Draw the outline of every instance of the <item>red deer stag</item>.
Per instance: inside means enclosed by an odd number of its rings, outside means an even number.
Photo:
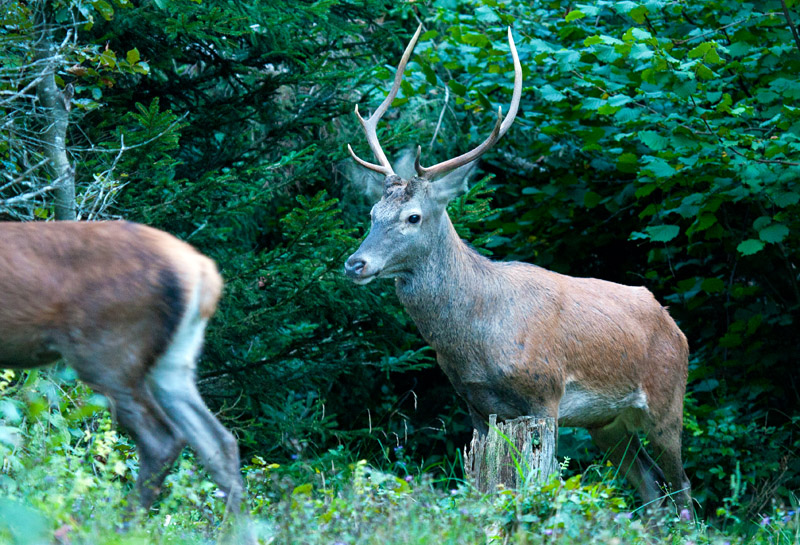
[[[403,54],[390,94],[367,121],[356,112],[378,164],[367,163],[348,150],[358,163],[385,176],[382,199],[371,209],[371,230],[357,251],[346,260],[345,272],[356,283],[365,284],[376,278],[394,278],[397,295],[427,341],[435,350],[441,367],[467,405],[476,428],[485,431],[490,412],[508,420],[523,415],[557,418],[559,425],[585,427],[638,490],[645,503],[663,504],[664,490],[671,490],[679,504],[688,504],[691,490],[681,462],[682,405],[687,377],[688,347],[685,337],[666,311],[645,287],[631,287],[592,278],[573,278],[522,262],[494,262],[476,253],[458,237],[445,209],[450,200],[466,191],[465,178],[455,169],[464,168],[492,146],[510,128],[519,107],[523,76],[510,29],[508,37],[515,68],[515,81],[510,110],[502,122],[500,116],[489,138],[468,153],[427,168],[421,167],[417,148],[416,175],[405,181],[396,175],[377,138],[376,125],[398,92],[403,72],[419,34],[419,28]],[[657,458],[653,460],[642,448],[636,432],[644,431]]]
[[[47,364],[63,356],[75,369],[80,378],[110,398],[114,415],[136,442],[140,463],[137,488],[140,503],[146,510],[152,504],[165,477],[187,440],[228,498],[227,512],[241,514],[244,489],[240,473],[237,441],[206,407],[195,385],[195,370],[207,322],[215,311],[223,283],[214,262],[189,245],[164,232],[138,224],[115,222],[0,223],[0,367],[30,368]]]

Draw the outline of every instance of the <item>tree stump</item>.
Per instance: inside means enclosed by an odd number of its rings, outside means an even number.
[[[477,489],[484,493],[496,490],[499,483],[509,489],[521,489],[535,482],[542,482],[558,470],[558,464],[555,457],[557,445],[557,424],[553,418],[522,417],[497,424],[497,415],[489,415],[489,432],[483,436],[475,429],[469,448],[464,448],[464,464],[465,474]]]

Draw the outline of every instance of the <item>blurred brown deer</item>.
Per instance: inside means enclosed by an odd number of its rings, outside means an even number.
[[[29,368],[44,365],[62,357],[76,370],[80,378],[110,398],[114,417],[136,442],[140,465],[137,483],[139,501],[146,510],[152,504],[169,469],[188,441],[228,498],[227,512],[239,515],[242,509],[244,488],[240,473],[237,440],[206,407],[195,385],[195,372],[207,322],[215,312],[223,284],[214,262],[171,235],[142,225],[116,221],[98,222],[0,223],[0,367]]]
[[[473,150],[428,168],[420,166],[418,147],[415,175],[406,180],[396,175],[377,138],[377,124],[398,92],[404,70],[422,28],[419,28],[403,54],[391,92],[367,121],[356,112],[378,164],[368,163],[350,152],[359,164],[384,176],[383,198],[371,209],[372,228],[358,250],[345,263],[346,276],[363,285],[377,278],[394,278],[397,295],[436,354],[439,363],[468,407],[476,428],[486,430],[489,413],[496,413],[501,420],[526,415],[556,418],[560,425],[586,427],[596,442],[636,487],[646,503],[661,504],[669,491],[681,506],[690,501],[690,485],[681,463],[682,408],[688,369],[688,343],[668,313],[645,287],[631,287],[592,278],[573,278],[522,262],[494,262],[476,253],[458,237],[445,209],[450,200],[466,191],[465,170],[509,129],[518,111],[522,88],[522,70],[509,28],[508,37],[516,73],[511,105],[504,120],[499,117],[489,138]],[[643,450],[637,432],[644,431],[655,455],[655,461]]]

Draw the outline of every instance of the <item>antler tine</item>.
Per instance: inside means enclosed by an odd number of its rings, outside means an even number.
[[[379,164],[370,163],[359,158],[348,143],[348,150],[353,159],[363,166],[388,176],[394,174],[392,167],[381,147],[377,135],[377,123],[388,109],[400,89],[403,73],[422,30],[422,24],[420,24],[404,52],[396,72],[393,85],[388,95],[370,117],[366,120],[361,116],[356,105],[355,112],[366,135],[368,143]]]
[[[472,150],[459,156],[427,168],[420,165],[419,160],[420,150],[419,147],[415,164],[415,168],[419,176],[431,181],[435,177],[447,173],[478,158],[495,144],[508,130],[512,124],[518,111],[521,97],[522,85],[522,71],[510,26],[507,33],[515,71],[515,77],[511,103],[507,116],[501,121],[501,111],[498,109],[498,120],[490,136],[482,143]]]

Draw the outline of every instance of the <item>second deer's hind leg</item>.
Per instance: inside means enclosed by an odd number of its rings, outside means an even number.
[[[175,383],[155,386],[155,394],[162,408],[171,415],[176,426],[188,440],[215,481],[228,496],[228,511],[235,513],[241,512],[244,488],[240,472],[240,462],[237,440],[214,416],[205,405],[197,390],[193,380],[186,380],[182,385]]]
[[[195,315],[188,314],[181,323],[171,344],[157,362],[149,376],[150,385],[158,403],[196,452],[214,480],[228,496],[228,511],[237,514],[241,511],[244,492],[244,487],[240,472],[240,464],[237,440],[207,408],[196,387],[195,380],[196,361],[202,344],[206,321]]]
[[[98,369],[90,364],[77,366],[81,378],[109,398],[112,403],[112,413],[119,424],[131,437],[136,444],[139,457],[139,473],[136,484],[140,505],[147,511],[156,498],[165,477],[185,444],[184,438],[157,403],[143,377],[133,377],[113,372],[114,367],[107,366],[108,359],[102,357],[103,367]]]

